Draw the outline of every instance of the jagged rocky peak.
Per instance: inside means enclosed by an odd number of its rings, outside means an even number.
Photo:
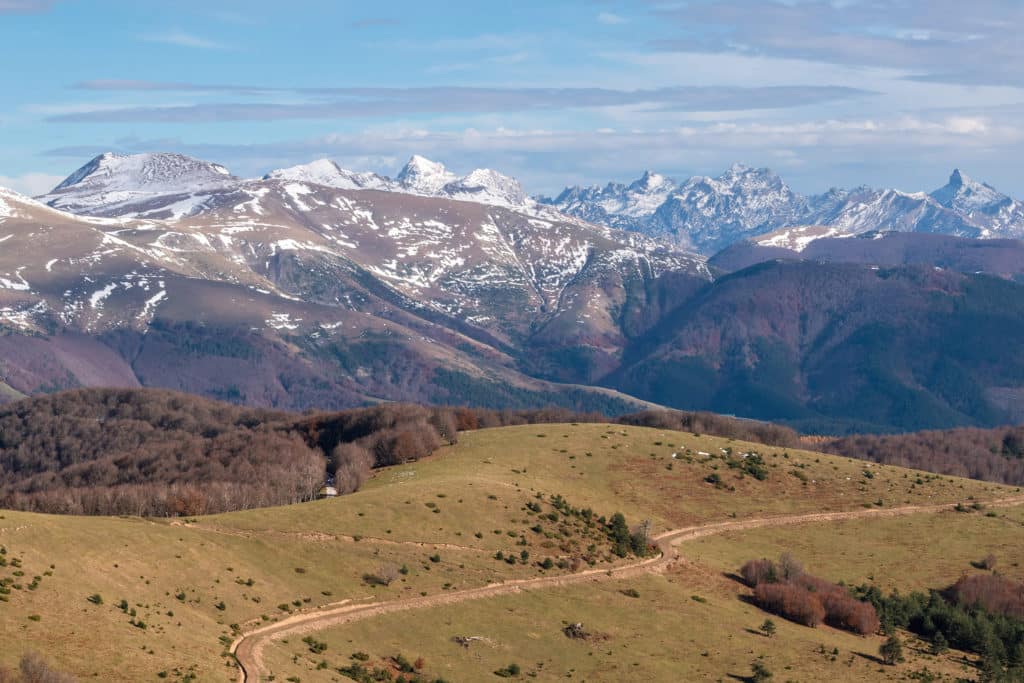
[[[54,193],[91,186],[104,186],[108,188],[145,191],[150,190],[188,190],[213,184],[222,184],[234,179],[228,170],[222,165],[175,153],[119,154],[108,152],[94,158],[72,174],[54,189]]]
[[[419,155],[413,155],[398,175],[397,180],[401,186],[413,192],[430,195],[437,193],[446,185],[456,180],[456,176],[452,173],[441,163],[432,161]]]
[[[975,180],[962,172],[958,169],[954,169],[946,185],[931,193],[931,197],[940,204],[948,208],[964,210],[986,209],[995,205],[1007,202],[1009,198],[998,191],[990,185]]]
[[[674,185],[674,181],[663,175],[650,170],[645,170],[641,177],[629,185],[630,190],[638,192],[650,192]],[[610,182],[609,187],[613,186]]]
[[[730,186],[756,191],[766,189],[789,191],[788,186],[777,173],[768,168],[755,168],[742,163],[735,163],[715,180]]]

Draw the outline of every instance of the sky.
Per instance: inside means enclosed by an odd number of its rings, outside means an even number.
[[[0,184],[28,194],[43,193],[99,152],[173,151],[217,162],[243,177],[327,157],[348,168],[394,175],[413,153],[441,161],[458,173],[485,166],[518,177],[530,193],[556,193],[567,185],[630,181],[650,169],[681,179],[694,175],[717,175],[734,162],[775,169],[795,190],[810,193],[865,184],[926,192],[943,185],[954,166],[1016,197],[1024,197],[1024,92],[1024,0],[636,0],[521,0],[517,2],[290,0],[0,0]]]

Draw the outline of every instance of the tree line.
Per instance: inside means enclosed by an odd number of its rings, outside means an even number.
[[[998,482],[1013,485],[1024,485],[1024,426],[1008,426],[990,429],[974,428],[962,428],[947,430],[933,430],[902,434],[882,435],[864,434],[816,442],[813,448],[829,453],[943,474]]]
[[[611,419],[599,413],[581,413],[558,407],[529,410],[436,407],[389,403],[346,411],[303,414],[241,407],[186,394],[154,389],[79,389],[19,401],[0,408],[0,507],[65,514],[195,515],[300,502],[312,499],[325,481],[332,481],[341,494],[358,490],[374,468],[419,460],[443,445],[456,443],[460,432],[502,426],[550,423],[610,423],[707,434],[783,447],[801,446],[801,436],[788,427],[700,412],[647,410]],[[1024,484],[1024,427],[1001,430],[961,430],[894,436],[861,436],[818,444],[835,453],[942,472]],[[1003,468],[956,469],[953,465],[993,460]]]

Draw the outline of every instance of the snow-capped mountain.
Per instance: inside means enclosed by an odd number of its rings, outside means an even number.
[[[654,323],[638,311],[648,299],[668,300],[664,288],[706,283],[711,278],[703,258],[644,236],[564,217],[553,210],[497,206],[496,202],[532,204],[516,181],[490,171],[476,171],[461,179],[432,167],[447,182],[429,196],[413,193],[398,180],[346,172],[329,161],[281,170],[259,179],[241,180],[196,160],[164,155],[115,162],[101,156],[40,202],[6,191],[0,193],[0,325],[0,358],[12,339],[22,339],[28,365],[54,372],[11,379],[0,364],[0,387],[61,386],[96,354],[121,374],[148,385],[189,389],[219,396],[224,391],[256,404],[293,406],[360,402],[370,397],[455,401],[440,394],[455,372],[460,381],[529,391],[552,391],[541,379],[577,380],[606,372],[631,335]],[[61,360],[46,339],[80,339],[85,346]],[[417,188],[438,187],[421,174],[405,173],[402,179]],[[234,359],[270,359],[256,364],[214,359],[195,349],[210,349]],[[108,374],[84,375],[78,379],[120,383]],[[58,207],[62,201],[89,212],[77,215]],[[104,204],[115,190],[129,195]],[[586,361],[566,362],[574,353]]]
[[[1024,203],[1001,193],[990,185],[976,181],[955,169],[947,185],[931,193],[931,198],[944,207],[951,210],[982,227],[984,236],[997,235],[1008,235],[1019,236],[1024,225]]]
[[[264,180],[290,180],[310,183],[348,190],[368,189],[388,191],[398,191],[398,184],[389,178],[370,172],[354,172],[341,168],[336,162],[326,159],[320,159],[310,163],[272,171],[264,176]]]
[[[434,197],[441,197],[490,205],[526,209],[536,205],[517,180],[490,169],[477,169],[460,178],[450,171],[442,164],[415,154],[394,179],[369,172],[355,172],[343,169],[331,160],[323,159],[307,164],[274,171],[266,175],[264,179],[282,179],[313,183],[341,189],[369,189]]]
[[[477,169],[460,179],[450,182],[443,186],[436,196],[443,196],[462,201],[471,201],[499,206],[527,208],[532,203],[519,182],[513,178],[489,169]]]
[[[541,198],[541,202],[553,205],[565,213],[588,221],[623,229],[641,231],[656,211],[676,188],[675,182],[671,179],[651,171],[645,171],[641,178],[628,185],[617,183],[608,183],[605,187],[593,186],[586,188],[576,187],[568,188],[553,200]]]
[[[716,251],[740,239],[765,232],[781,224],[792,223],[807,212],[807,200],[793,192],[778,175],[768,169],[755,169],[737,163],[718,178],[694,177],[679,186],[653,214],[654,233],[668,236],[676,242],[707,252]]]
[[[1024,204],[954,170],[948,185],[930,194],[861,187],[850,190],[833,189],[821,195],[806,197],[792,191],[778,175],[768,169],[755,169],[737,164],[716,178],[697,176],[676,185],[669,183],[657,184],[655,189],[645,191],[650,174],[628,186],[611,183],[603,188],[568,188],[554,200],[539,199],[562,212],[589,221],[640,232],[709,254],[741,240],[773,234],[782,229],[824,225],[830,235],[853,234],[869,231],[927,232],[967,237],[1024,237]],[[807,243],[802,231],[796,243]]]
[[[449,171],[442,163],[435,162],[418,155],[414,155],[400,172],[396,179],[400,186],[411,193],[430,196],[439,193],[445,185],[457,180],[457,176]]]
[[[567,214],[591,221],[640,232],[707,253],[711,253],[739,239],[769,231],[807,213],[807,200],[793,192],[780,177],[768,169],[755,169],[736,163],[719,177],[696,176],[678,184],[665,176],[648,171],[639,179],[628,185],[610,183],[603,188],[568,188],[553,200],[540,200]]]
[[[38,200],[53,207],[79,215],[130,218],[176,219],[197,214],[216,206],[223,198],[254,181],[235,177],[224,166],[173,153],[152,153],[128,155],[105,153],[91,160]],[[530,198],[517,180],[490,169],[476,169],[461,178],[439,163],[415,154],[394,179],[374,173],[346,170],[328,158],[272,171],[263,176],[263,180],[284,180],[320,185],[343,190],[373,190],[445,198],[525,210],[541,216],[553,216],[556,212]]]
[[[92,159],[39,200],[56,208],[81,215],[114,216],[127,215],[161,217],[178,217],[196,213],[212,193],[234,186],[239,181],[223,166],[174,153],[151,153],[127,155],[105,153]]]

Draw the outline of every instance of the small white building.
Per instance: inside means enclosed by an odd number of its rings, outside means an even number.
[[[325,485],[317,492],[317,497],[318,499],[334,497],[338,495],[337,489],[333,486]]]

